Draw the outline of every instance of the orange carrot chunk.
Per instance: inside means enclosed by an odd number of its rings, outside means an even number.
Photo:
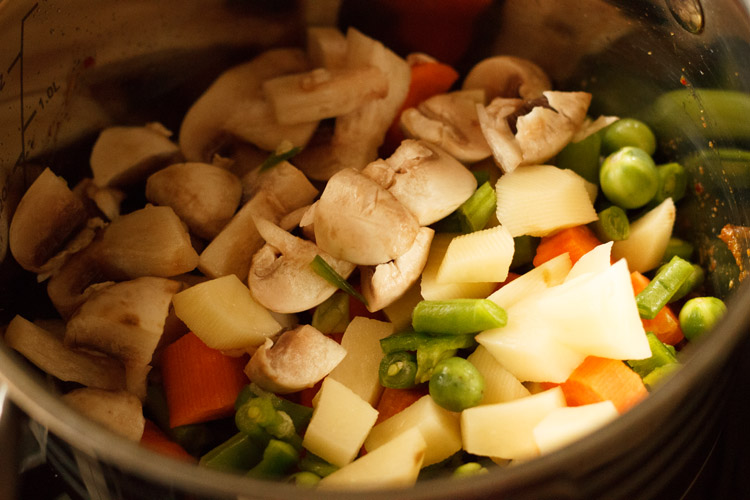
[[[376,425],[405,409],[428,393],[423,387],[415,387],[417,388],[405,389],[384,388],[376,409],[379,413],[376,421]]]
[[[645,330],[653,333],[663,344],[675,345],[684,339],[684,335],[680,327],[678,318],[668,305],[665,305],[657,314],[653,319],[641,319]],[[642,274],[636,271],[631,273],[631,282],[636,296],[649,284],[650,280]]]
[[[159,427],[150,420],[146,419],[144,430],[140,441],[141,445],[159,453],[181,460],[189,462],[196,462],[197,460],[178,444],[170,439]]]
[[[580,225],[563,229],[549,236],[542,237],[536,250],[536,254],[533,260],[533,265],[538,266],[554,258],[567,252],[570,256],[572,263],[577,262],[581,257],[602,243],[587,225]]]
[[[578,406],[611,400],[620,413],[624,412],[649,394],[640,376],[631,369],[623,362],[618,360],[589,356],[579,365],[561,386],[568,406]]]
[[[247,360],[243,357],[230,357],[217,350],[208,347],[191,331],[165,348],[161,358],[163,381],[170,417],[170,427],[202,422],[230,416],[234,411],[234,402],[242,387],[248,383],[248,379],[243,370]]]

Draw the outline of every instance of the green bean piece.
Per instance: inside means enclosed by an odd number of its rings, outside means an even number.
[[[359,300],[364,304],[367,305],[366,299],[336,271],[319,255],[316,255],[310,265],[315,272],[331,284]]]
[[[485,384],[484,378],[474,365],[466,359],[454,356],[446,359],[437,364],[429,381],[429,394],[438,405],[450,411],[458,412],[477,405],[481,402],[483,396]]]
[[[469,233],[483,229],[496,211],[496,192],[489,182],[484,182],[456,211],[461,229],[462,233]]]
[[[685,281],[690,277],[693,272],[693,265],[689,262],[679,257],[675,256],[665,265],[661,268],[650,282],[636,297],[636,302],[640,316],[645,319],[653,319],[662,308],[677,292]]]
[[[675,302],[685,297],[687,294],[701,286],[705,280],[705,273],[701,265],[693,264],[693,272],[685,281],[669,301],[669,303]]]
[[[416,375],[418,370],[417,359],[415,354],[409,351],[398,351],[384,355],[379,366],[379,376],[380,384],[384,387],[399,389],[404,389],[416,386]]]
[[[250,397],[260,397],[268,399],[276,409],[284,412],[291,418],[297,431],[300,432],[306,427],[310,420],[313,410],[307,406],[301,405],[280,397],[275,394],[261,388],[254,383],[250,383],[241,390],[240,394],[248,394],[244,402],[250,399]],[[238,396],[238,401],[241,399]]]
[[[559,168],[572,170],[588,181],[598,185],[599,179],[599,172],[601,148],[601,135],[598,133],[594,133],[577,142],[572,142],[565,146],[557,156],[556,163]]]
[[[672,374],[680,369],[682,365],[678,363],[673,363],[660,366],[656,368],[643,378],[643,381],[649,390],[653,390],[657,386],[662,383]]]
[[[467,334],[504,326],[507,322],[507,315],[504,309],[489,299],[453,299],[449,300],[424,300],[418,303],[412,314],[412,326],[416,332],[424,332],[458,334]]]
[[[653,332],[647,332],[647,337],[651,353],[651,357],[640,360],[628,360],[627,363],[641,378],[645,378],[652,371],[657,368],[664,365],[678,363],[678,361],[673,350],[659,340]]]
[[[684,304],[679,314],[679,320],[680,326],[686,338],[691,341],[696,339],[712,329],[725,313],[727,309],[725,304],[722,300],[715,297],[705,296],[707,297],[696,297],[689,300]]]
[[[651,202],[654,206],[669,198],[676,202],[683,198],[686,192],[687,186],[687,172],[683,166],[675,162],[656,166],[659,179],[659,184],[655,195]]]
[[[619,241],[627,239],[630,233],[630,224],[626,212],[618,206],[612,205],[605,209],[601,210],[598,214],[598,220],[593,224],[596,235],[603,241]]]
[[[674,256],[678,256],[686,260],[691,260],[694,250],[694,246],[689,242],[676,237],[671,237],[668,242],[662,261],[665,263],[670,261]]]
[[[312,472],[306,471],[299,471],[289,476],[286,480],[287,483],[290,483],[300,487],[315,487],[321,481],[321,477],[317,475]]]
[[[623,118],[611,124],[602,131],[602,148],[603,154],[608,155],[624,147],[632,146],[640,148],[649,155],[653,155],[656,149],[656,138],[650,127],[645,123],[639,120],[632,118]]]
[[[512,261],[509,269],[515,269],[532,263],[540,238],[527,235],[514,237],[514,252]]]
[[[647,204],[655,195],[659,186],[659,176],[654,161],[646,152],[639,148],[628,146],[611,153],[603,162],[599,174],[600,187],[605,196],[614,204],[624,209],[632,209],[641,207]]]
[[[400,351],[416,351],[417,363],[417,372],[415,376],[417,384],[425,382],[429,380],[436,365],[442,360],[455,355],[458,349],[472,348],[477,345],[473,334],[458,335],[452,334],[431,334],[423,332],[401,332],[380,340],[381,348],[385,354]]]
[[[453,476],[458,477],[463,477],[474,476],[480,474],[488,473],[490,471],[488,469],[478,462],[468,462],[461,465],[456,468],[453,473]]]
[[[343,332],[346,328],[349,322],[349,295],[337,292],[316,307],[313,313],[311,325],[317,329],[322,333],[326,334]]]
[[[261,461],[247,472],[246,476],[258,479],[280,479],[299,461],[299,453],[296,448],[284,441],[272,439],[265,448],[263,452]]]
[[[262,458],[264,448],[246,434],[239,432],[229,439],[208,452],[200,458],[199,463],[210,468],[227,471],[245,471],[256,465]]]
[[[263,172],[284,161],[286,161],[293,157],[301,151],[301,147],[293,147],[281,153],[273,153],[268,156],[259,167],[259,171]]]
[[[330,463],[318,456],[309,452],[304,455],[297,467],[302,471],[310,472],[322,478],[336,471],[339,467]]]
[[[486,182],[490,182],[490,174],[488,170],[476,169],[478,170],[472,170],[472,173],[476,180],[479,187]]]
[[[297,436],[294,424],[290,416],[284,412],[276,409],[268,398],[258,397],[251,399],[243,405],[237,411],[235,417],[235,422],[239,430],[247,434],[260,440],[265,440],[263,432],[267,433],[271,437],[279,439],[294,440]]]

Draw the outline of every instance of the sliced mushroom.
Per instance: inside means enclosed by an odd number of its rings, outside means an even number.
[[[45,263],[39,270],[37,278],[40,282],[45,280],[56,273],[63,267],[70,257],[88,247],[93,242],[100,230],[107,225],[102,219],[96,218],[92,218],[87,221],[86,226],[77,233],[66,245],[64,249],[59,252]]]
[[[471,69],[464,80],[462,89],[483,89],[490,101],[497,97],[510,98],[520,97],[527,100],[541,97],[544,91],[551,90],[552,86],[548,77],[542,68],[529,60],[513,56],[503,55],[488,58],[481,61]]]
[[[153,123],[145,126],[134,127],[118,126],[104,129],[98,137],[92,149],[90,157],[90,166],[93,173],[93,181],[100,186],[127,186],[146,178],[149,174],[162,167],[179,160],[181,155],[178,145],[169,139],[172,133],[159,124]]]
[[[148,206],[122,216],[113,221],[102,233],[101,245],[97,247],[99,254],[98,260],[101,267],[110,279],[119,280],[128,279],[145,276],[169,277],[192,271],[197,266],[199,258],[191,243],[187,229],[171,207],[165,206]]]
[[[261,217],[277,222],[285,215],[312,202],[318,192],[302,173],[288,162],[283,162],[258,175],[252,174],[254,181],[248,189],[253,193],[252,197],[235,215],[232,219],[201,253],[198,268],[205,274],[213,278],[235,273],[242,281],[247,278],[252,256],[263,245],[263,241],[253,222],[253,217]]]
[[[331,177],[315,207],[313,223],[316,242],[321,249],[334,257],[362,265],[377,265],[393,260],[404,253],[411,247],[419,229],[419,223],[415,216],[391,193],[376,182],[356,170],[349,168],[340,171]]]
[[[352,112],[338,117],[330,140],[322,144],[308,146],[295,159],[295,164],[312,179],[327,180],[335,173],[345,168],[352,168],[360,170],[377,158],[377,152],[390,125],[396,117],[407,94],[411,75],[409,65],[401,58],[377,41],[365,35],[353,28],[349,28],[347,35],[347,68],[376,67],[384,74],[389,83],[387,96],[380,99],[375,99]]]
[[[282,76],[264,81],[262,89],[273,107],[277,121],[282,124],[289,125],[319,121],[353,112],[367,102],[385,97],[388,91],[388,81],[384,73],[374,66],[365,66],[361,67],[332,70],[317,68],[308,72]]]
[[[76,382],[86,386],[110,390],[125,389],[125,372],[121,362],[110,357],[82,350],[69,348],[63,344],[64,326],[61,321],[62,329],[59,333],[53,329],[46,329],[16,314],[8,325],[4,336],[6,344],[20,353],[35,365],[45,372],[63,381]]]
[[[390,192],[400,202],[415,215],[420,225],[425,226],[433,223],[449,215],[473,194],[477,187],[476,178],[467,168],[440,148],[425,141],[417,141],[408,139],[403,141],[391,157],[384,161],[380,160],[374,162],[364,169],[362,173],[373,179]]]
[[[282,125],[277,122],[271,104],[263,97],[262,84],[265,80],[282,75],[307,71],[309,64],[303,51],[297,48],[269,49],[250,61],[231,68],[220,75],[197,101],[193,104],[184,117],[179,134],[179,142],[186,159],[190,161],[210,162],[215,152],[219,151],[225,143],[235,139],[252,143],[265,150],[272,151],[284,140],[289,140],[296,146],[304,146],[312,135],[318,122],[293,125]]]
[[[414,108],[408,108],[401,114],[400,123],[407,137],[424,140],[439,146],[461,162],[472,163],[488,158],[492,153],[482,132],[477,115],[476,104],[485,104],[484,92],[480,90],[465,90],[436,95],[427,99]]]
[[[426,264],[431,242],[434,235],[434,230],[424,226],[419,232],[411,248],[405,253],[393,261],[373,267],[360,267],[360,274],[362,293],[367,302],[367,309],[371,312],[378,311],[390,305],[402,296],[419,278]]]
[[[521,165],[541,164],[553,157],[571,140],[583,124],[591,99],[591,94],[584,92],[568,92],[546,91],[542,99],[527,101],[516,99],[496,98],[486,108],[477,104],[477,112],[483,132],[492,150],[495,161],[506,173]]]
[[[65,340],[66,345],[93,349],[110,355],[123,362],[126,372],[126,381],[128,390],[143,398],[145,394],[145,378],[155,349],[163,332],[172,297],[182,287],[179,282],[163,278],[149,277],[142,277],[132,280],[113,284],[94,293],[75,312],[66,325]]]
[[[103,216],[109,221],[113,220],[119,216],[121,212],[120,206],[126,197],[125,192],[120,189],[106,186],[99,186],[90,178],[85,178],[75,186],[74,190],[85,202],[89,203],[89,213],[93,216]]]
[[[195,162],[172,164],[171,165],[151,175],[147,180],[145,193],[148,200],[158,205],[170,206],[196,236],[209,240],[216,236],[231,219],[240,203],[242,196],[242,186],[239,178],[227,170],[210,164]]]
[[[320,304],[334,293],[338,289],[315,272],[310,264],[318,254],[342,277],[346,278],[355,270],[355,265],[349,262],[331,257],[311,242],[297,237],[279,227],[267,219],[255,218],[255,225],[262,237],[267,243],[253,256],[247,279],[252,295],[260,304],[273,311],[281,313],[294,313],[308,310]]]
[[[145,420],[140,399],[127,391],[110,391],[93,388],[80,388],[63,395],[62,398],[67,404],[115,433],[137,442],[141,439],[145,424]]]
[[[87,220],[87,215],[83,202],[68,187],[66,182],[47,168],[39,176],[30,186],[19,202],[9,228],[9,246],[11,253],[20,266],[32,272],[40,272],[46,262],[62,249],[66,242],[77,233]]]
[[[255,352],[246,366],[245,371],[250,380],[266,390],[281,394],[287,394],[311,387],[331,372],[346,356],[346,350],[337,342],[309,325],[302,325],[294,329],[285,332],[274,342],[269,339]]]

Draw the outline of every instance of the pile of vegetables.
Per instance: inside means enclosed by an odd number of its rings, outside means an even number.
[[[503,55],[481,61],[462,79],[451,66],[419,52],[403,58],[358,31],[311,28],[306,49],[272,49],[221,74],[185,114],[176,143],[160,124],[105,128],[92,146],[91,176],[72,188],[49,169],[42,171],[19,204],[10,227],[10,249],[18,264],[47,282],[48,298],[60,317],[50,320],[15,317],[4,331],[5,342],[62,383],[63,399],[114,431],[162,453],[217,469],[322,488],[406,486],[437,473],[474,474],[550,452],[596,429],[632,407],[680,367],[679,350],[711,329],[726,311],[722,301],[703,292],[703,269],[693,261],[693,245],[672,235],[677,205],[688,189],[687,173],[679,163],[655,164],[656,137],[645,123],[631,118],[589,117],[590,93],[555,91],[545,73],[532,62]],[[141,189],[148,203],[122,214],[121,203]]]

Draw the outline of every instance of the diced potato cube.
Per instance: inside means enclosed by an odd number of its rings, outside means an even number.
[[[359,452],[365,439],[375,423],[378,413],[373,407],[348,388],[336,380],[326,377],[316,398],[314,411],[303,440],[303,447],[334,465],[341,467],[353,461]]]
[[[475,350],[467,359],[476,367],[485,380],[485,388],[481,404],[491,404],[505,402],[521,398],[530,395],[529,390],[514,376],[501,365],[489,352],[485,347],[480,345]]]
[[[426,300],[445,300],[457,298],[486,298],[493,290],[496,284],[491,282],[468,283],[464,282],[458,283],[442,283],[437,280],[438,272],[446,252],[450,243],[457,234],[445,233],[437,233],[433,238],[428,259],[422,274],[421,285],[421,295]]]
[[[323,478],[317,486],[322,489],[344,488],[355,487],[359,489],[407,487],[414,484],[422,466],[425,453],[425,441],[418,429],[410,429],[374,451],[369,453]]]
[[[475,283],[488,282],[501,282],[506,279],[514,255],[514,241],[506,227],[502,225],[458,236],[452,239],[447,249],[438,271],[437,280],[440,283],[469,282]]]
[[[407,430],[416,428],[420,431],[426,443],[424,466],[436,463],[447,458],[460,450],[462,446],[459,415],[444,409],[437,405],[429,395],[426,395],[402,411],[375,426],[365,442],[365,448],[370,452],[391,441]]]
[[[533,433],[534,427],[552,411],[565,406],[565,400],[562,390],[558,387],[510,402],[472,407],[463,411],[461,415],[461,428],[464,448],[467,452],[479,455],[508,459],[526,459],[538,455],[539,451]]]
[[[534,428],[533,433],[536,443],[541,453],[548,453],[574,441],[592,432],[612,420],[619,415],[615,406],[610,400],[574,407],[566,407],[553,410]]]
[[[347,355],[331,373],[328,377],[338,381],[347,387],[371,405],[375,406],[383,389],[379,382],[378,371],[383,354],[379,340],[393,334],[393,324],[363,317],[355,317],[349,324],[342,338],[341,345],[347,350]]]

